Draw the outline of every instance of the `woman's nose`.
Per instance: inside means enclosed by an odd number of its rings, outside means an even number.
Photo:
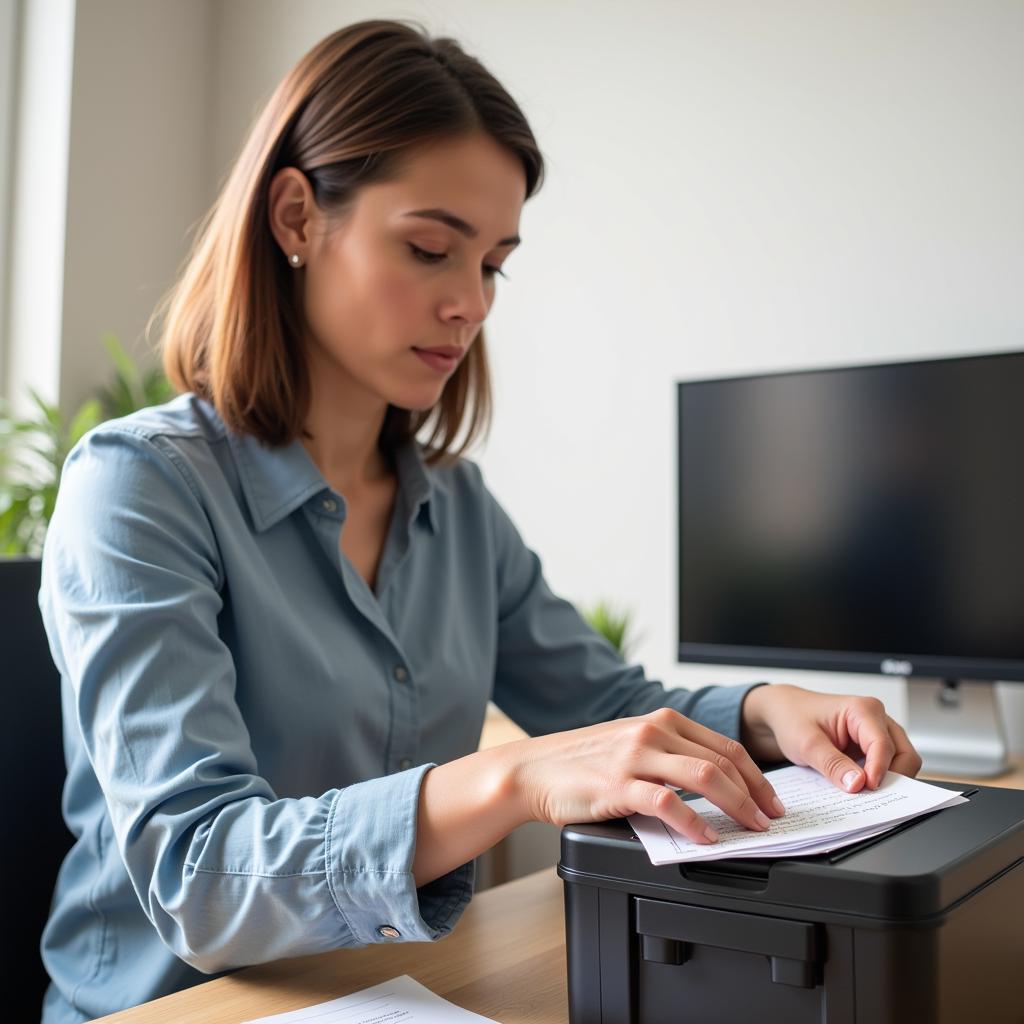
[[[442,308],[445,319],[458,319],[471,324],[481,323],[485,320],[491,304],[484,279],[480,274],[471,273],[462,275],[458,283],[443,304]]]

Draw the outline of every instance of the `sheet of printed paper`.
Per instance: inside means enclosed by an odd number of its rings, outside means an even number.
[[[243,1024],[496,1024],[493,1020],[461,1008],[437,995],[409,976],[404,975],[343,997],[297,1010],[251,1020]]]
[[[902,822],[941,808],[967,802],[961,794],[889,772],[877,790],[849,794],[835,788],[832,783],[811,768],[792,766],[766,774],[788,811],[783,818],[773,820],[769,829],[762,833],[748,831],[703,797],[688,804],[720,834],[719,842],[707,846],[694,843],[656,818],[643,815],[631,815],[629,820],[654,864],[661,864],[740,857],[794,856],[825,852],[881,833]]]

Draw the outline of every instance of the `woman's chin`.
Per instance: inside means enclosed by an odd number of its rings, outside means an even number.
[[[395,394],[390,397],[389,403],[397,407],[414,413],[428,411],[438,404],[443,392],[443,386],[436,386],[429,388],[411,388],[400,394]]]

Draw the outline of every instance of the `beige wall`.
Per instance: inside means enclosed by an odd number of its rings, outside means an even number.
[[[111,331],[145,360],[141,335],[155,303],[171,282],[184,255],[188,231],[212,200],[214,172],[210,160],[210,79],[215,56],[212,33],[215,11],[207,0],[35,0],[22,8],[22,65],[19,71],[9,311],[7,323],[6,395],[19,399],[29,385],[71,409],[109,378],[111,366],[100,338]]]
[[[142,330],[154,306],[169,285],[185,252],[186,237],[213,197],[208,112],[214,52],[212,7],[204,0],[80,0],[78,10],[74,50],[65,267],[63,350],[59,383],[61,399],[73,404],[110,375],[110,364],[99,338],[109,330],[141,355]]]

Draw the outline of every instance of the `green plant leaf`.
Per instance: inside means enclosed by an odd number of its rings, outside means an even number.
[[[129,354],[113,334],[104,335],[103,341],[115,365],[115,375],[111,383],[99,393],[106,417],[120,417],[149,406],[162,403],[173,397],[174,390],[160,368],[155,368],[142,372]]]
[[[139,371],[134,361],[114,334],[108,332],[103,336],[102,341],[115,366],[116,377],[124,383],[129,394],[134,394],[138,391],[139,377]]]
[[[23,421],[9,421],[9,432],[18,434],[25,433],[40,432],[48,428],[48,424],[41,424],[37,421]]]
[[[581,610],[581,614],[591,627],[608,641],[624,660],[628,657],[634,643],[629,633],[634,615],[627,609],[620,609],[608,601],[600,600],[589,607]]]
[[[38,554],[42,549],[46,530],[54,510],[64,462],[71,450],[85,434],[107,418],[126,415],[146,406],[161,403],[173,397],[173,389],[159,368],[142,373],[114,334],[105,334],[102,341],[114,366],[113,378],[107,387],[100,390],[98,397],[87,400],[72,413],[68,423],[60,407],[47,402],[35,391],[29,390],[32,408],[26,417],[14,420],[8,404],[0,402],[0,554]]]
[[[109,387],[102,392],[101,399],[106,415],[110,418],[119,418],[128,414],[135,409],[138,405],[128,383],[121,378],[117,378]]]
[[[174,397],[175,391],[161,368],[154,368],[147,373],[143,381],[143,398],[146,406],[162,404]]]
[[[29,394],[33,402],[42,414],[44,419],[40,422],[40,426],[44,431],[47,427],[56,434],[62,430],[62,417],[58,407],[47,402],[33,389],[29,389]]]
[[[6,554],[35,553],[31,546],[34,523],[34,517],[31,507],[31,496],[12,501],[0,516],[0,549]]]
[[[98,399],[91,399],[82,404],[74,415],[68,428],[68,446],[69,450],[90,430],[103,421],[103,411],[101,403]]]

